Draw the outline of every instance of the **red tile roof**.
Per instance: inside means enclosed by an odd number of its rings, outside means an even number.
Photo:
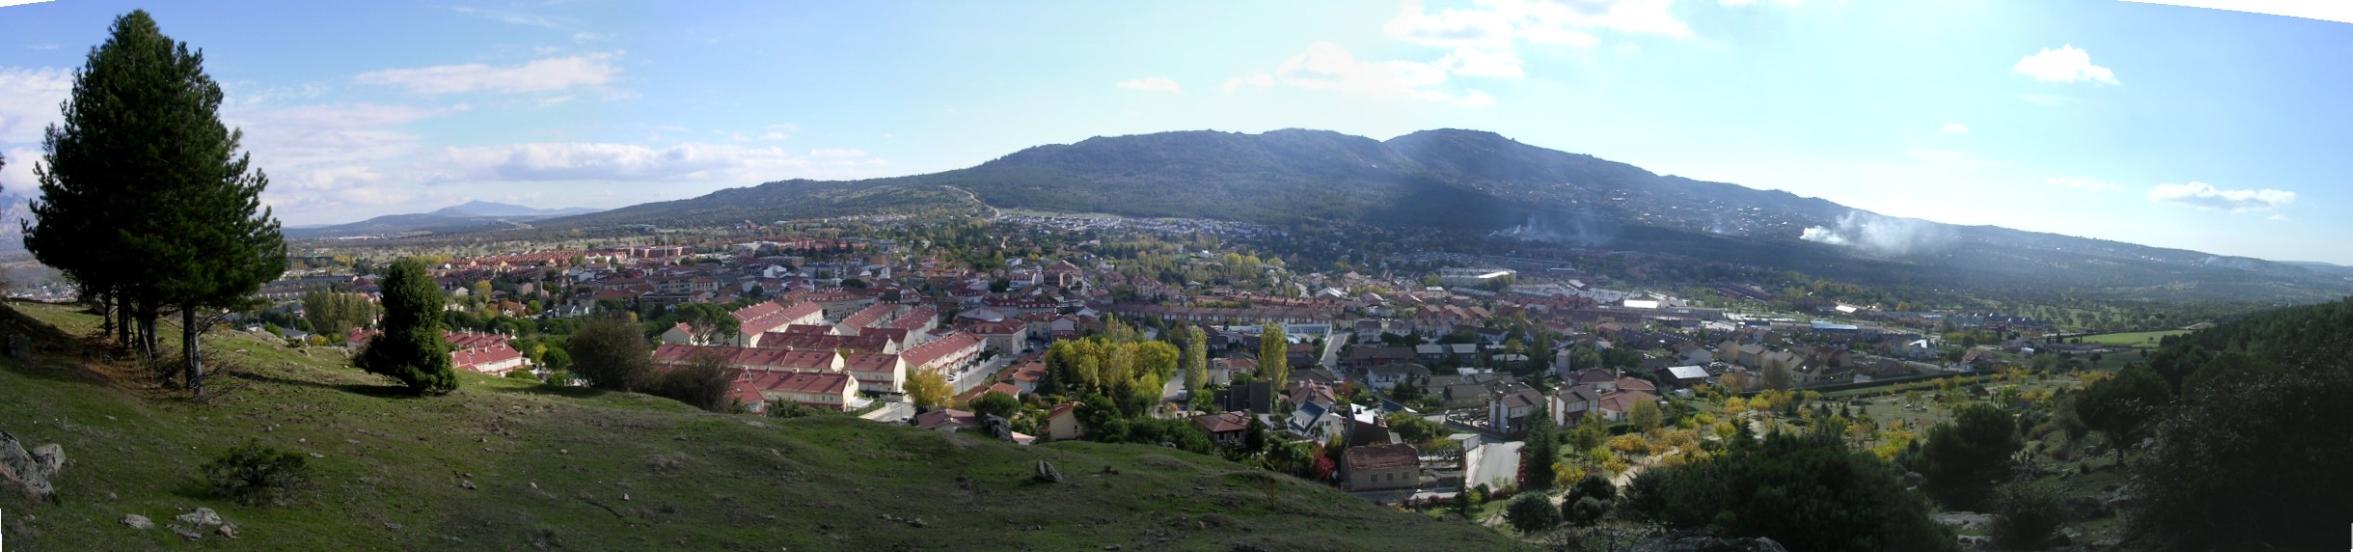
[[[1399,444],[1384,444],[1350,448],[1343,452],[1343,463],[1350,470],[1367,470],[1388,469],[1419,466],[1418,452],[1411,445]]]
[[[1216,434],[1245,431],[1249,424],[1249,415],[1245,412],[1237,412],[1220,413],[1199,415],[1191,419],[1193,423],[1207,433],[1214,435]]]
[[[962,332],[952,332],[902,352],[902,356],[910,366],[923,366],[958,353],[979,348],[984,342],[978,335]]]

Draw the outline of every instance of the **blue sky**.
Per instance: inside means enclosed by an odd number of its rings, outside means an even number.
[[[2353,264],[2353,217],[2340,216],[2353,202],[2353,24],[2127,2],[1541,0],[1224,2],[630,3],[576,0],[568,2],[60,2],[0,8],[0,148],[9,158],[0,187],[29,191],[40,126],[55,120],[73,70],[115,15],[145,6],[171,36],[205,50],[209,69],[231,92],[224,117],[248,132],[248,147],[274,180],[268,199],[289,224],[338,222],[482,199],[554,207],[611,207],[793,177],[836,179],[921,173],[964,167],[1032,145],[1165,130],[1318,128],[1382,138],[1437,126],[1492,130],[1530,144],[1625,161],[1659,172],[1789,191],[1895,215],[1966,224],[1990,224],[2232,254]]]

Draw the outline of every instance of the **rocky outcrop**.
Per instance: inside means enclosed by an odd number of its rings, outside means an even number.
[[[34,447],[29,450],[13,435],[0,430],[0,482],[15,487],[36,498],[46,500],[54,499],[55,491],[52,481],[63,468],[67,460],[61,446],[55,443]]]

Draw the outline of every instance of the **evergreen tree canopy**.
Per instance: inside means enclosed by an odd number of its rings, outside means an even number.
[[[116,19],[105,42],[92,50],[78,73],[61,122],[45,130],[44,145],[50,163],[37,173],[44,198],[32,208],[38,222],[25,227],[27,247],[43,262],[59,269],[91,293],[117,297],[117,309],[135,315],[141,326],[140,352],[155,355],[154,321],[163,306],[180,308],[186,385],[201,394],[202,370],[198,344],[200,309],[241,307],[259,286],[283,273],[287,265],[279,224],[259,200],[268,180],[240,150],[241,133],[222,124],[217,113],[225,94],[203,70],[203,54],[167,37],[145,11],[134,11]]]
[[[355,364],[369,372],[393,377],[419,394],[436,394],[449,392],[457,387],[449,345],[444,338],[439,314],[443,306],[443,299],[437,284],[426,274],[422,265],[414,260],[404,260],[392,264],[382,284],[383,307],[382,334],[371,340],[355,359]]]

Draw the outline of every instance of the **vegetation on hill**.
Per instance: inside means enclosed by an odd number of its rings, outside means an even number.
[[[11,550],[132,549],[177,546],[182,539],[161,527],[142,531],[118,522],[128,513],[162,521],[195,507],[211,508],[240,529],[233,547],[252,549],[651,549],[934,550],[1021,549],[1328,550],[1506,549],[1511,543],[1487,529],[1389,511],[1321,486],[1199,455],[1148,446],[1071,442],[1023,447],[971,435],[943,434],[831,415],[784,419],[703,413],[668,399],[633,394],[542,387],[533,382],[464,374],[459,390],[440,398],[410,398],[383,379],[346,367],[339,349],[289,349],[272,340],[225,333],[205,342],[223,371],[211,400],[198,403],[147,385],[144,373],[106,362],[89,362],[79,337],[95,332],[98,319],[67,307],[20,303],[0,315],[0,331],[30,335],[38,352],[28,360],[0,360],[0,425],[28,442],[62,443],[70,459],[58,482],[60,500],[54,505],[0,492]],[[304,456],[313,486],[288,497],[292,507],[248,506],[212,493],[197,466],[251,442]],[[1033,481],[1040,460],[1068,475],[1060,484]]]
[[[2181,391],[2156,422],[2154,443],[2133,469],[2145,503],[2131,519],[2134,533],[2154,547],[2181,550],[2240,549],[2310,550],[2331,548],[2343,544],[2342,524],[2353,516],[2353,473],[2343,469],[2346,458],[2353,458],[2353,442],[2342,422],[2353,419],[2353,331],[2353,298],[2338,302],[2264,312],[2187,335],[2169,337],[2151,363]]]

